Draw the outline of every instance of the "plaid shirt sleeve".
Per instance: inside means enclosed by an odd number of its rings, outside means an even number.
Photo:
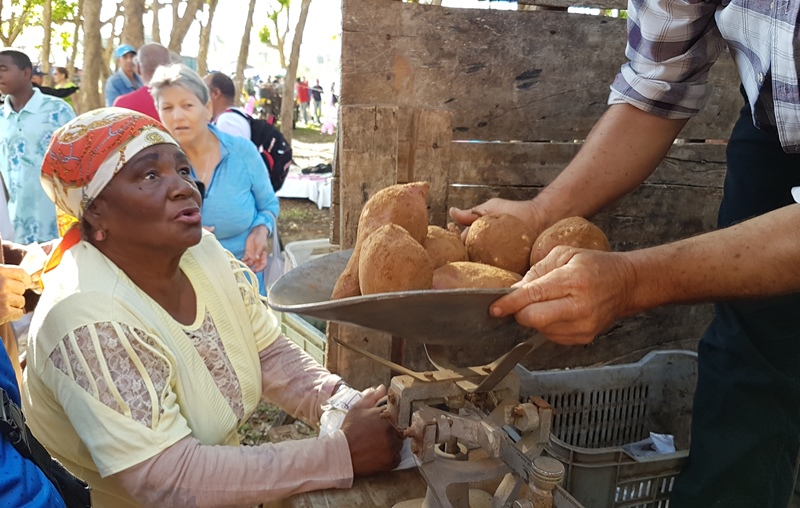
[[[623,65],[612,84],[608,104],[627,103],[645,111],[667,118],[678,119],[689,118],[703,108],[712,90],[707,82],[708,72],[725,45],[715,20],[715,13],[720,1],[684,0],[629,0],[628,13],[628,42],[625,53],[630,62]]]

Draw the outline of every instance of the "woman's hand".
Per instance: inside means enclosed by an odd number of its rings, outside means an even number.
[[[539,330],[549,339],[563,345],[589,344],[599,334],[608,329],[615,320],[638,311],[632,303],[636,282],[636,275],[632,265],[623,253],[611,253],[560,246],[553,249],[547,257],[532,267],[522,280],[516,284],[517,290],[500,298],[491,305],[490,311],[493,316],[500,317],[513,314],[519,324]]]
[[[348,411],[341,428],[347,439],[354,473],[355,477],[370,475],[391,470],[399,464],[402,441],[398,432],[388,419],[383,418],[381,414],[385,408],[375,406],[386,393],[385,387],[381,385],[377,388],[370,388],[365,391],[363,398]]]
[[[10,265],[0,265],[0,323],[4,323],[20,319],[24,315],[25,299],[23,295],[27,289],[33,285],[31,278],[24,270],[16,266]]]
[[[263,271],[267,265],[267,257],[270,252],[270,248],[268,238],[268,230],[266,226],[260,225],[251,230],[246,240],[245,251],[242,261],[247,265],[255,272]]]

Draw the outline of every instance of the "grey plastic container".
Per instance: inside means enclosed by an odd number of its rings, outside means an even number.
[[[550,440],[545,449],[545,453],[563,462],[566,469],[564,488],[587,508],[667,508],[675,477],[680,471],[688,455],[692,401],[697,377],[697,358],[695,352],[676,350],[650,352],[638,363],[594,368],[532,372],[518,367],[524,396],[542,396],[555,410]],[[650,432],[674,435],[676,452],[645,458],[633,458],[621,446],[649,437]]]

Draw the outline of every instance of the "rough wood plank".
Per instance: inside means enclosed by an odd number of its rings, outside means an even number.
[[[410,145],[409,166],[409,181],[427,181],[430,185],[428,200],[429,224],[445,227],[447,220],[447,203],[448,181],[452,132],[452,115],[449,111],[435,110],[418,110],[414,115],[413,139]]]
[[[342,106],[340,110],[341,117],[340,140],[340,158],[341,164],[339,193],[341,209],[340,224],[340,244],[343,249],[352,248],[355,242],[358,219],[362,208],[371,195],[379,190],[396,182],[397,150],[398,135],[397,108],[389,106]]]
[[[454,142],[451,147],[450,184],[489,186],[543,186],[549,184],[574,157],[583,145],[576,143],[476,143]],[[693,186],[705,186],[720,187],[725,174],[725,145],[699,144],[674,145],[647,182]]]
[[[685,238],[715,228],[716,215],[722,192],[722,188],[682,186],[646,183],[592,219],[607,235],[614,250],[626,251],[660,244]],[[542,187],[468,187],[450,186],[448,206],[463,208],[474,206],[492,197],[500,197],[510,199],[529,199],[535,196]]]
[[[618,9],[623,10],[627,9],[628,5],[626,0],[539,0],[518,0],[518,4],[523,5],[564,8],[575,7],[584,7],[604,9]]]
[[[338,245],[340,241],[340,228],[341,230],[340,217],[341,213],[340,206],[340,183],[341,163],[339,156],[340,150],[339,145],[341,137],[337,135],[334,145],[334,154],[332,164],[331,199],[330,216],[331,218],[329,232],[329,240],[332,245]],[[340,132],[341,124],[337,126],[337,132]]]
[[[351,248],[355,243],[358,219],[365,202],[378,190],[395,183],[397,159],[397,108],[389,106],[342,106],[340,110],[339,153],[340,169],[339,174],[339,241],[342,248]],[[389,370],[361,355],[342,348],[332,338],[337,337],[340,341],[358,346],[384,358],[390,358],[392,340],[390,335],[342,325],[331,325],[328,329],[328,345],[326,353],[326,365],[328,369],[342,376],[351,386],[361,389],[380,383],[388,383],[390,376]]]
[[[673,348],[696,349],[696,345],[713,317],[713,306],[709,304],[688,306],[673,306],[654,309],[622,320],[615,324],[610,331],[602,335],[589,345],[581,347],[570,347],[549,343],[530,353],[521,363],[528,369],[537,370],[599,365],[623,361],[634,362],[651,350]]]
[[[413,108],[448,109],[454,113],[454,139],[475,140],[562,140],[583,139],[606,107],[608,88],[624,59],[625,21],[621,19],[551,11],[531,12],[468,10],[377,0],[345,0],[343,21],[342,104],[389,104]],[[709,79],[715,90],[705,110],[688,124],[681,136],[690,139],[726,139],[741,104],[737,88],[739,81],[731,58],[724,54],[713,68]]]
[[[416,468],[408,470],[391,472],[375,476],[355,479],[351,489],[332,489],[296,495],[278,504],[268,504],[265,508],[286,508],[377,507],[384,507],[388,508],[401,501],[425,497],[426,489],[426,484]]]

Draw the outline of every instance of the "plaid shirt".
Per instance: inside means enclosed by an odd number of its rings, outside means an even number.
[[[784,151],[800,153],[800,95],[798,87],[798,69],[800,65],[800,40],[797,36],[800,1],[789,0],[629,0],[627,57],[631,62],[624,64],[611,87],[609,104],[628,103],[646,111],[668,118],[687,118],[695,114],[705,105],[710,93],[707,77],[710,68],[727,45],[736,63],[753,112],[756,126],[777,128]]]

